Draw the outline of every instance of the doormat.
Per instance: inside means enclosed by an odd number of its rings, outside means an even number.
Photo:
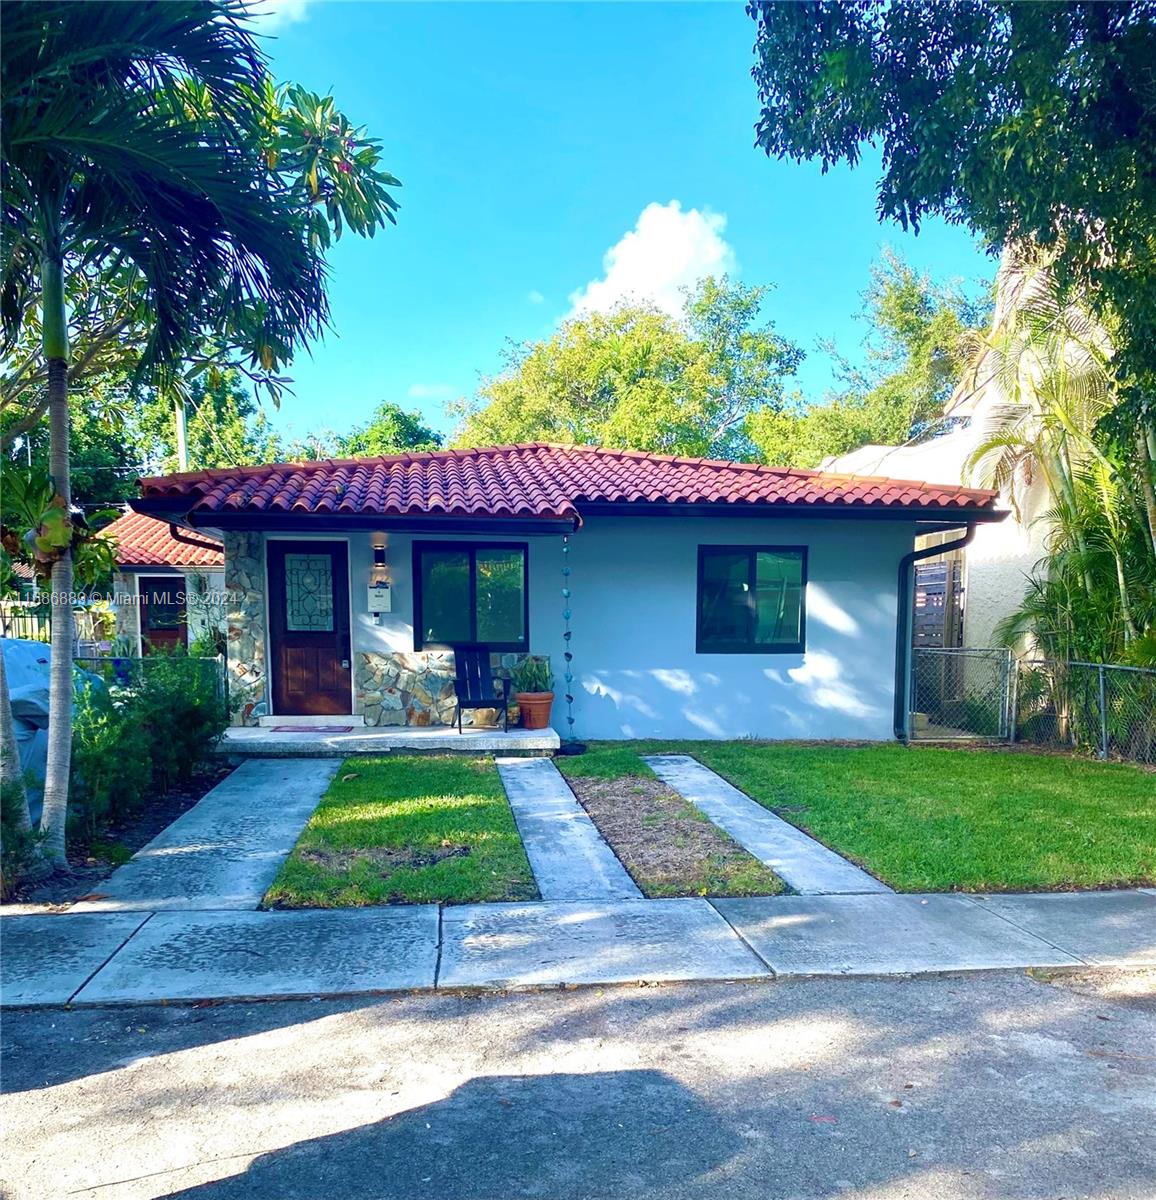
[[[272,727],[272,732],[312,734],[321,733],[327,734],[332,733],[344,733],[353,731],[353,726],[308,726],[289,725]]]

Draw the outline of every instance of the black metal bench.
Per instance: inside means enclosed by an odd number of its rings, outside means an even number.
[[[484,647],[454,647],[456,681],[457,717],[459,734],[463,733],[462,716],[464,709],[501,709],[503,713],[503,729],[508,732],[511,680],[502,676],[495,681],[491,665],[490,651]],[[495,682],[500,686],[500,695],[496,694]]]

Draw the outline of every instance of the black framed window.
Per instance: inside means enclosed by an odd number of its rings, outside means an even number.
[[[702,653],[799,653],[804,649],[805,631],[806,548],[785,546],[704,546],[699,546],[697,598],[697,652]]]
[[[414,570],[415,596],[414,627],[415,649],[442,648],[458,645],[484,645],[499,650],[525,650],[528,645],[528,602],[527,549],[525,544],[488,543],[419,542],[414,544]]]

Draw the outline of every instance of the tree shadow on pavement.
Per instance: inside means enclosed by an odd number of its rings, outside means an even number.
[[[507,1200],[516,1195],[597,1195],[664,1196],[677,1184],[719,1169],[742,1143],[691,1090],[658,1070],[583,1073],[475,1077],[442,1099],[367,1126],[298,1143],[258,1157],[240,1174],[167,1194],[175,1200],[275,1200],[289,1196],[340,1197],[344,1200],[367,1200],[371,1197],[469,1197],[473,1200]]]

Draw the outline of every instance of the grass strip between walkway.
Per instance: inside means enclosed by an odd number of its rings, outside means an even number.
[[[266,907],[331,907],[434,902],[458,903],[534,899],[539,895],[495,766],[489,761],[444,757],[351,758],[344,763],[265,897]]]
[[[655,742],[593,743],[587,755],[558,761],[568,777],[610,778],[648,773],[640,753],[689,753],[770,809],[901,891],[952,891],[1054,890],[1152,885],[1156,880],[1156,775],[1141,768],[1061,756],[992,750],[913,748],[898,745],[854,746],[748,742]]]

